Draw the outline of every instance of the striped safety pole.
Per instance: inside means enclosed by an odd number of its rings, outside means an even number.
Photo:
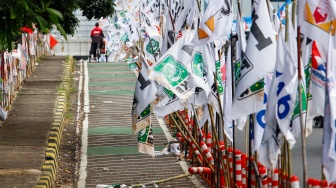
[[[272,175],[272,188],[278,188],[279,184],[279,180],[278,182],[279,178],[279,170],[277,169],[275,169]]]
[[[206,143],[209,150],[213,155],[213,145],[212,134],[213,133],[209,132],[208,133],[206,136]]]
[[[290,187],[293,188],[300,188],[299,178],[297,176],[293,175],[292,176],[290,179]]]
[[[200,152],[200,150],[199,152],[194,142],[189,138],[188,137],[189,142],[193,149],[195,154],[196,154],[200,161],[203,161],[203,158]]]
[[[189,167],[188,170],[189,173],[193,174],[197,174],[204,173],[211,174],[212,172],[210,168],[208,167]]]
[[[246,188],[247,187],[246,182],[246,175],[247,163],[246,161],[247,155],[243,153],[241,156],[242,166],[242,188]]]
[[[317,179],[313,179],[312,188],[320,188],[321,182],[321,181]]]
[[[212,155],[208,149],[207,145],[202,141],[201,140],[200,145],[201,149],[203,153],[206,157],[212,166],[214,166],[214,160]]]
[[[307,180],[307,184],[308,188],[312,188],[314,179],[312,178],[308,178]]]
[[[262,186],[260,187],[264,188],[267,188],[268,184],[267,179],[267,170],[266,168],[262,166],[263,167],[260,167],[258,168],[261,180],[262,180]]]
[[[328,188],[328,182],[326,180],[322,180],[321,184],[322,186],[320,187],[324,188]]]
[[[272,171],[268,169],[267,170],[267,176],[268,188],[271,188],[272,186]]]
[[[236,177],[236,185],[238,188],[242,187],[242,159],[241,155],[242,157],[242,152],[240,150],[236,149],[235,150],[235,167],[236,173],[235,171]]]

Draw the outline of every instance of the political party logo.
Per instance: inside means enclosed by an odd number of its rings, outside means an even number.
[[[306,1],[305,8],[305,20],[309,23],[328,33],[331,31],[331,34],[335,36],[336,20],[332,20],[331,15],[329,15],[329,8],[328,1],[326,0],[322,0],[324,1],[318,1],[320,2],[316,5],[315,6],[310,4],[307,2]]]
[[[146,51],[152,55],[154,56],[158,53],[159,49],[159,42],[155,40],[154,40],[152,37],[146,46]]]
[[[312,48],[312,53],[311,68],[312,66],[311,73],[311,79],[314,84],[320,87],[324,87],[327,80],[329,83],[329,79],[327,79],[326,74],[326,64],[325,60],[323,60],[318,49],[316,42],[314,40]]]
[[[138,142],[141,143],[146,144],[152,146],[154,145],[153,134],[153,133],[152,129],[150,125],[148,125],[148,126],[140,131],[139,130],[138,137]]]
[[[217,71],[216,78],[218,85],[218,90],[219,94],[223,94],[224,92],[223,82],[222,78],[222,74],[220,68],[220,61],[216,61],[215,63],[216,67],[216,73]]]
[[[169,55],[168,55],[157,65],[153,68],[153,70],[159,73],[160,73],[164,76],[171,86],[175,87],[182,83],[183,81],[187,79],[188,75],[188,72],[185,66],[176,60],[173,56]]]
[[[201,78],[203,78],[203,74],[204,66],[203,57],[201,53],[197,52],[194,55],[192,63],[192,68],[193,74]]]
[[[314,55],[312,59],[312,63],[311,65],[313,69],[321,71],[326,72],[326,68],[325,63],[321,57],[320,54],[315,54],[316,55],[312,54]],[[318,53],[318,51],[316,52]]]
[[[163,91],[166,93],[166,94],[171,100],[175,98],[175,94],[171,91],[164,87]]]
[[[140,114],[137,118],[137,122],[140,122],[146,119],[147,118],[149,118],[151,110],[151,105],[149,104]]]
[[[264,79],[263,79],[259,81],[254,84],[247,89],[239,96],[237,100],[242,100],[251,96],[257,94],[262,91],[263,91],[264,87]]]

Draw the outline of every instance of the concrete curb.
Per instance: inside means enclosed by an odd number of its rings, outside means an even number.
[[[58,166],[58,155],[62,137],[62,133],[64,126],[64,121],[65,115],[67,108],[67,101],[66,99],[69,94],[70,87],[69,86],[71,83],[71,74],[73,67],[74,61],[72,57],[70,57],[70,60],[67,60],[65,66],[64,74],[62,77],[62,81],[59,87],[59,93],[56,101],[54,113],[54,118],[52,126],[49,132],[48,140],[46,150],[45,156],[45,160],[42,166],[42,171],[41,169],[42,174],[37,184],[36,188],[50,188],[54,186],[56,179],[57,172]]]

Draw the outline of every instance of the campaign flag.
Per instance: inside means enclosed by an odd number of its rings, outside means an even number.
[[[263,105],[261,109],[255,113],[254,125],[253,130],[254,139],[252,141],[252,151],[258,151],[261,144],[266,124],[265,119],[266,109],[266,105],[268,101],[268,97],[270,85],[272,80],[272,74],[269,74],[265,76],[264,81],[264,98]]]
[[[194,88],[190,87],[188,80],[189,75],[187,67],[190,62],[192,58],[193,48],[188,45],[190,41],[192,36],[190,30],[187,30],[182,37],[182,38],[177,41],[150,69],[149,78],[156,81],[160,84],[174,93],[182,102],[186,102],[191,96],[194,92]]]
[[[138,132],[138,152],[150,155],[151,156],[155,156],[154,151],[154,139],[153,134],[152,125],[150,122],[146,127]]]
[[[237,120],[237,127],[242,130],[245,125],[246,121],[246,117],[251,114],[256,112],[262,108],[263,102],[263,96],[264,82],[265,81],[261,80],[255,83],[236,99],[233,101],[232,112],[232,118]],[[246,49],[246,42],[245,31],[242,19],[241,19],[239,14],[237,14],[237,22],[236,27],[237,35],[236,50],[235,57],[236,61],[234,64],[234,74],[235,86],[237,86],[238,81],[241,76],[241,68],[244,56]],[[247,107],[246,104],[250,104]]]
[[[188,68],[188,72],[190,73],[188,78],[188,82],[190,85],[190,87],[197,87],[202,88],[202,89],[206,94],[208,97],[210,90],[210,89],[207,82],[206,74],[204,66],[203,50],[203,46],[201,46],[195,48],[192,57],[191,62],[187,68]]]
[[[232,143],[233,139],[233,125],[231,113],[232,109],[232,70],[231,65],[232,61],[231,54],[231,47],[230,45],[227,52],[226,61],[225,59],[224,52],[221,60],[222,64],[224,64],[224,60],[226,65],[221,65],[220,69],[221,75],[222,87],[224,87],[224,91],[223,104],[223,111],[224,127],[224,131],[226,135],[230,140]]]
[[[332,5],[335,5],[335,1],[334,3],[333,0],[303,0],[298,2],[298,18],[299,16],[298,22],[301,29],[301,33],[313,40],[317,41],[319,45],[327,46],[326,40],[328,41],[329,32],[331,32],[332,36],[335,36],[336,21],[333,13],[335,9]]]
[[[297,89],[298,87],[298,79],[297,64],[293,57],[293,55],[290,51],[285,43],[282,33],[280,31],[277,47],[277,57],[275,70],[274,75],[275,73],[275,81],[277,89],[276,92],[277,99],[276,110],[276,119],[279,126],[282,132],[286,137],[287,140],[292,146],[296,143],[290,130],[290,124],[295,105]]]
[[[199,28],[197,33],[194,37],[190,45],[197,46],[203,45],[203,44],[211,42],[218,39],[223,39],[230,35],[231,30],[233,18],[232,7],[231,1],[225,0],[226,1],[220,0],[210,0],[207,8],[201,20]]]
[[[335,51],[331,37],[329,35],[329,41],[327,61],[327,77],[326,81],[327,87],[325,105],[324,124],[323,147],[322,158],[323,172],[328,182],[332,182],[336,181],[336,147],[335,149],[336,141],[336,77],[336,60],[334,55]]]
[[[324,111],[325,107],[323,102],[322,104],[321,101],[325,101],[325,91],[326,69],[326,51],[320,50],[323,48],[318,47],[317,42],[313,40],[312,49],[311,71],[311,79],[309,91],[312,96],[312,106],[314,106],[315,116],[324,115]]]
[[[176,32],[180,31],[182,27],[186,24],[186,20],[187,20],[189,14],[192,14],[192,11],[194,11],[194,7],[198,6],[195,4],[198,2],[194,1],[189,1],[189,3],[184,8],[175,20],[175,30]],[[191,26],[190,24],[189,26]]]
[[[145,124],[141,124],[137,123],[139,117],[143,111],[152,101],[156,99],[155,95],[157,91],[157,87],[154,81],[150,80],[148,77],[148,68],[146,64],[147,63],[142,63],[142,67],[140,72],[138,76],[135,88],[132,110],[132,126],[133,134],[135,134],[147,126],[145,122]]]
[[[329,0],[329,6],[330,4],[329,8],[331,15],[332,13],[333,19],[336,19],[336,0]]]
[[[154,108],[154,113],[157,117],[164,118],[164,116],[176,111],[184,109],[185,106],[184,105],[174,93],[167,89],[161,86],[158,90],[157,95],[158,99],[159,97],[159,102]]]
[[[50,44],[50,49],[53,49],[58,42],[51,34],[50,36],[50,40],[49,38]]]
[[[273,27],[268,14],[268,9],[265,1],[260,1],[257,8],[252,25],[251,30],[249,37],[249,41],[247,45],[246,52],[243,56],[240,64],[239,71],[239,75],[236,81],[236,86],[233,105],[237,105],[237,101],[248,98],[253,95],[260,95],[257,102],[254,99],[254,104],[248,104],[252,107],[254,111],[248,113],[255,113],[256,111],[261,109],[263,102],[263,93],[261,92],[263,89],[263,82],[262,80],[266,74],[273,72],[274,70],[276,59],[276,42]],[[242,116],[246,116],[246,114],[241,114],[238,109],[237,113],[232,112],[237,116],[232,118],[236,119]],[[236,70],[234,74],[237,74]],[[233,109],[234,112],[234,106]]]

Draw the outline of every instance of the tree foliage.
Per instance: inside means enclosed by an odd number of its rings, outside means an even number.
[[[66,40],[68,35],[73,36],[79,25],[79,21],[72,12],[80,8],[83,12],[83,16],[86,16],[89,21],[93,18],[98,19],[103,17],[107,17],[113,14],[115,5],[112,0],[98,0],[94,1],[84,0],[26,0],[0,0],[0,51],[7,49],[10,51],[13,49],[13,43],[21,39],[21,28],[25,27],[32,28],[34,24],[40,32],[47,33],[55,26],[56,26]]]

